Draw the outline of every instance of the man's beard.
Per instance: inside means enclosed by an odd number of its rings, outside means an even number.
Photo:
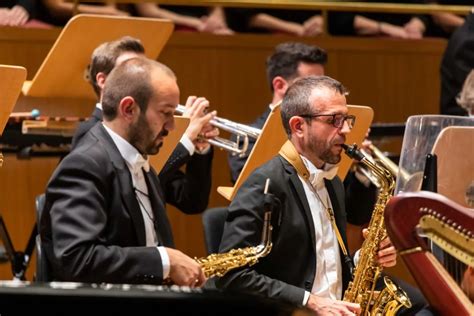
[[[309,139],[309,141],[308,146],[311,152],[317,155],[317,157],[321,160],[326,163],[335,164],[339,163],[341,159],[341,152],[337,154],[332,153],[333,146],[332,142],[328,144],[324,141],[319,140],[314,137],[314,136]]]
[[[164,129],[158,134],[155,138],[151,139],[153,133],[150,128],[144,116],[141,113],[137,121],[137,122],[130,127],[129,136],[129,140],[132,145],[137,148],[140,153],[144,155],[154,155],[158,153],[163,144],[163,142],[156,144],[158,138],[168,136],[168,131]]]

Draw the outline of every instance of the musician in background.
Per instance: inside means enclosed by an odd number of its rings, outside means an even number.
[[[211,186],[211,172],[213,151],[209,143],[202,139],[216,137],[219,132],[208,123],[215,116],[215,112],[204,113],[210,103],[204,98],[198,98],[191,95],[186,102],[187,111],[182,115],[190,118],[190,123],[179,143],[167,161],[159,175],[165,195],[166,202],[171,204],[186,213],[193,214],[201,212],[207,207]],[[124,37],[115,41],[103,43],[95,49],[92,55],[88,78],[98,98],[102,100],[102,91],[108,75],[114,67],[131,58],[144,55],[145,50],[140,41],[131,37]],[[73,138],[72,147],[76,146],[79,140],[98,122],[102,122],[102,104],[98,102],[89,120],[80,124]],[[184,174],[179,168],[186,164],[186,171]],[[203,134],[204,138],[198,136]]]
[[[272,100],[260,117],[249,125],[256,128],[262,129],[274,105],[280,102],[291,83],[300,78],[311,75],[324,75],[324,66],[327,61],[327,55],[325,51],[319,47],[295,42],[288,42],[277,45],[272,55],[268,57],[266,64],[267,77],[272,93]],[[228,160],[231,171],[231,179],[234,184],[245,164],[247,159],[255,144],[255,139],[249,138],[249,142],[247,154],[243,158],[236,155],[229,154]]]
[[[270,179],[269,193],[273,194],[278,201],[272,216],[272,251],[253,266],[228,272],[225,276],[215,281],[218,287],[236,291],[242,291],[306,306],[323,315],[352,315],[360,311],[359,305],[341,301],[342,295],[351,277],[352,259],[347,252],[344,187],[337,175],[337,164],[341,160],[342,146],[354,123],[354,117],[348,114],[345,88],[336,80],[323,76],[311,76],[297,80],[288,88],[281,106],[282,120],[289,139],[283,146],[277,156],[254,171],[240,188],[230,206],[219,251],[226,252],[232,249],[258,245],[262,236],[264,187],[266,180]],[[389,239],[384,239],[379,246],[378,261],[384,268],[396,265],[396,252]]]
[[[194,260],[173,248],[173,239],[164,204],[159,178],[148,162],[148,155],[157,154],[168,132],[174,128],[174,113],[179,100],[179,90],[174,73],[165,65],[142,57],[127,60],[112,70],[104,87],[102,98],[104,121],[97,124],[87,132],[72,151],[59,164],[47,186],[44,209],[40,221],[40,233],[43,249],[51,266],[54,280],[102,283],[143,283],[160,284],[168,277],[176,285],[201,286],[206,280],[201,268]]]

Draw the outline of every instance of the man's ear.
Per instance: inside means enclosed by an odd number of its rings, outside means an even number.
[[[105,83],[107,76],[105,73],[101,72],[100,72],[96,74],[96,82],[102,92],[103,88],[104,90]]]
[[[288,83],[284,78],[280,76],[275,76],[277,77],[273,78],[272,83],[274,94],[280,96],[282,99],[285,93],[288,88]]]
[[[134,118],[136,114],[140,110],[137,103],[135,102],[133,97],[129,96],[122,98],[119,104],[118,111],[120,115],[121,116],[127,120],[133,121]]]
[[[289,123],[289,124],[292,134],[298,137],[300,137],[304,135],[304,131],[306,127],[306,126],[304,118],[298,116],[294,116],[290,118]]]

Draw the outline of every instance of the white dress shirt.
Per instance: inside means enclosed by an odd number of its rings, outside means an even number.
[[[158,240],[155,229],[154,222],[154,217],[145,178],[144,171],[148,172],[150,168],[148,161],[148,156],[146,159],[140,154],[136,148],[123,138],[105,125],[103,125],[105,129],[111,137],[125,161],[129,169],[132,176],[132,180],[138,204],[139,204],[143,219],[146,237],[146,247],[158,246]],[[170,269],[169,257],[164,246],[157,247],[161,257],[163,268],[163,278],[168,277]]]
[[[336,300],[340,300],[342,296],[342,271],[339,247],[336,234],[331,224],[327,209],[328,207],[332,208],[330,198],[324,183],[324,179],[332,179],[337,173],[337,167],[327,164],[327,170],[323,170],[316,168],[306,157],[301,157],[310,174],[310,178],[307,182],[303,177],[299,177],[304,189],[312,215],[315,230],[316,250],[316,272],[311,293],[318,296],[329,298]],[[306,291],[303,303],[305,306],[309,298],[310,293]]]

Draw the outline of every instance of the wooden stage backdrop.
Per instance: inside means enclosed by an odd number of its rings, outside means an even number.
[[[192,33],[175,33],[158,59],[175,70],[181,90],[181,102],[185,102],[187,95],[206,96],[211,102],[211,107],[217,110],[219,116],[243,123],[249,123],[264,111],[270,100],[270,93],[265,74],[265,60],[276,44],[286,41],[302,41],[318,45],[326,49],[329,55],[327,74],[339,80],[350,90],[348,103],[372,106],[375,112],[375,122],[404,122],[409,115],[438,113],[439,85],[439,64],[447,41],[440,39],[404,40],[377,38],[343,38],[325,37],[304,39],[284,36],[251,35],[220,36]],[[6,222],[16,248],[23,251],[34,221],[34,197],[42,192],[58,160],[50,158],[36,158],[29,160],[18,160],[14,155],[7,155],[4,165],[0,170],[0,211]],[[32,78],[58,35],[60,30],[44,30],[5,28],[0,31],[0,64],[22,65],[28,69],[28,80]],[[205,252],[201,216],[184,215],[169,207],[169,214],[173,227],[177,248],[192,256],[204,256]],[[23,111],[38,108],[42,115],[88,117],[94,107],[93,103],[88,104],[63,101],[59,103],[22,99],[17,105],[14,111]],[[213,188],[209,207],[223,206],[228,204],[216,191],[217,186],[231,185],[226,153],[216,149],[213,164]],[[0,267],[0,279],[11,279],[10,266],[3,263]],[[27,275],[30,281],[34,267],[33,261]],[[64,64],[64,72],[69,68]]]

